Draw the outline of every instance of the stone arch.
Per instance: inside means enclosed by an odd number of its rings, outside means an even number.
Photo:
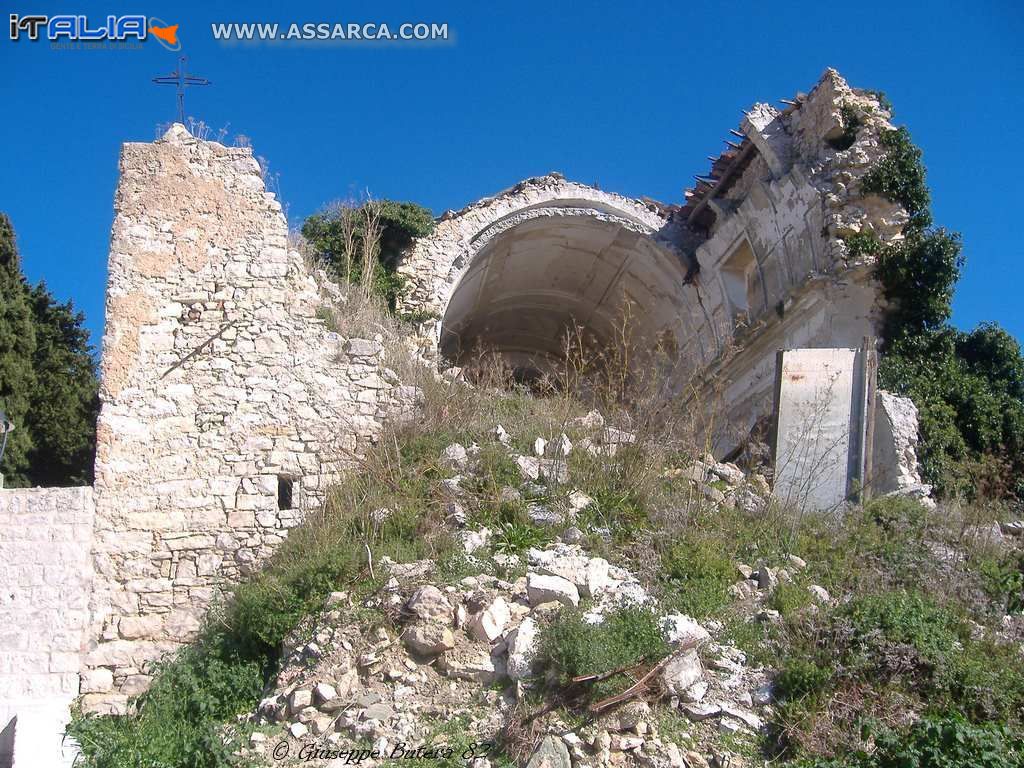
[[[653,204],[634,200],[566,180],[555,174],[527,180],[507,191],[441,218],[431,236],[418,241],[399,267],[408,284],[400,309],[430,313],[429,334],[441,355],[457,364],[480,349],[501,353],[515,368],[541,367],[559,355],[565,332],[580,326],[600,345],[612,343],[627,312],[631,315],[629,331],[638,339],[666,341],[681,355],[684,350],[706,346],[696,341],[705,320],[685,284],[695,262],[680,250],[669,233],[671,223],[666,211]]]

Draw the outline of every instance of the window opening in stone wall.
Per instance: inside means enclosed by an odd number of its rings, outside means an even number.
[[[282,476],[278,476],[278,506],[279,510],[288,510],[293,509],[293,494],[294,482],[293,478]]]
[[[744,239],[723,262],[720,272],[733,321],[740,325],[746,323],[752,315],[752,308],[755,302],[754,289],[756,270],[756,259],[748,241]]]

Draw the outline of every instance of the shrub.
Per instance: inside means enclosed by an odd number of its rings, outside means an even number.
[[[609,672],[624,666],[645,661],[659,661],[667,655],[669,650],[655,615],[650,611],[640,607],[632,606],[619,609],[607,615],[601,624],[592,624],[585,621],[580,610],[564,610],[541,632],[539,658],[543,666],[553,672],[562,686],[568,686],[575,677]],[[590,690],[590,695],[598,699],[618,693],[630,685],[619,676],[594,684]]]
[[[360,202],[349,201],[333,205],[325,211],[312,215],[303,223],[302,234],[317,253],[328,262],[337,278],[353,283],[364,281],[369,276],[373,293],[379,296],[393,309],[403,283],[395,270],[402,251],[412,243],[413,239],[427,234],[433,229],[433,216],[429,210],[414,203],[389,200]],[[368,253],[374,254],[375,262],[371,267],[364,269],[363,261]]]
[[[233,764],[231,753],[237,745],[234,739],[224,740],[224,721],[250,708],[263,689],[264,671],[261,660],[246,657],[234,647],[233,638],[209,626],[206,633],[197,643],[184,649],[175,657],[159,664],[152,688],[139,699],[137,715],[119,718],[87,716],[75,711],[67,732],[80,743],[85,766],[92,768],[123,768],[129,766],[194,766],[198,768],[223,768]]]
[[[806,759],[798,762],[799,768],[1020,768],[1024,763],[1024,740],[1004,727],[994,723],[972,724],[953,714],[922,719],[905,731],[886,729],[875,737],[876,750],[870,755],[862,752],[838,760],[826,759]]]
[[[493,541],[492,547],[495,552],[513,555],[520,555],[529,549],[535,547],[542,547],[550,537],[541,529],[536,526],[516,520],[499,522]]]
[[[968,335],[947,327],[898,340],[881,361],[879,372],[881,386],[909,395],[919,408],[922,437],[921,457],[925,478],[947,492],[962,492],[971,497],[977,496],[975,477],[983,465],[976,463],[988,456],[1000,463],[1004,480],[997,486],[989,485],[990,492],[1020,496],[1024,488],[1024,402],[1018,394],[1020,388],[1013,372],[1022,363],[1019,345],[1004,331],[994,326],[983,326]],[[978,348],[991,350],[984,357]]]
[[[806,585],[801,580],[794,582],[783,582],[778,585],[769,597],[767,603],[769,607],[779,612],[783,619],[788,619],[794,616],[814,602],[812,596]]]
[[[911,227],[919,229],[930,226],[931,218],[929,211],[930,194],[926,184],[926,173],[922,160],[921,150],[915,146],[907,128],[900,128],[882,133],[880,140],[887,150],[886,154],[862,180],[862,190],[866,193],[878,194],[902,205],[911,217]]]
[[[830,682],[834,673],[833,669],[808,658],[795,656],[785,660],[776,678],[775,682],[780,698],[789,701],[795,700],[820,693]]]
[[[979,560],[976,565],[983,582],[983,588],[987,595],[996,605],[1000,613],[1019,613],[1024,611],[1024,554],[1018,551],[997,555],[990,555]]]
[[[869,657],[872,663],[886,658],[886,646],[902,645],[911,647],[923,661],[933,666],[940,666],[959,641],[960,622],[946,610],[917,594],[895,592],[863,597],[850,603],[843,613],[849,621],[854,633],[852,645],[853,650],[864,654],[866,661]]]
[[[661,574],[666,604],[677,610],[699,619],[718,612],[730,602],[728,588],[737,576],[736,569],[730,558],[719,543],[689,531],[671,543],[661,556]]]

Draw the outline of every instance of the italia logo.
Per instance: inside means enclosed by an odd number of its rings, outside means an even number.
[[[86,15],[58,15],[54,16],[9,14],[10,40],[17,41],[24,36],[31,41],[44,39],[56,42],[65,39],[69,41],[87,41],[91,42],[136,40],[143,41],[152,35],[165,49],[178,52],[182,47],[178,37],[178,24],[170,24],[158,18],[148,18],[143,15],[107,15],[103,21],[91,20]]]

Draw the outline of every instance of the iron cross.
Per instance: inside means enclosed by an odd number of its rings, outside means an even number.
[[[207,79],[188,75],[186,69],[187,58],[183,56],[179,58],[178,68],[168,76],[153,78],[152,82],[156,84],[177,85],[178,122],[184,124],[184,89],[189,86],[202,86],[211,85],[211,81]]]

